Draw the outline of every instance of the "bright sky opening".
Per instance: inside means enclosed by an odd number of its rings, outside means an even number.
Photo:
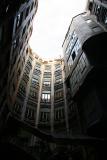
[[[38,54],[41,58],[47,59],[51,59],[58,58],[63,55],[62,44],[67,31],[71,21],[74,16],[85,11],[86,4],[87,0],[38,0],[38,9],[34,19],[33,26],[33,31],[32,35],[30,39],[30,45],[33,51]]]

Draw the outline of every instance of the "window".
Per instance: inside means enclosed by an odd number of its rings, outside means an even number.
[[[74,52],[73,50],[72,57],[73,62],[76,56],[75,50]]]
[[[55,83],[62,83],[62,79],[61,78],[59,79],[55,79]]]
[[[78,52],[78,51],[81,47],[81,43],[80,43],[79,39],[78,39],[75,45],[75,51]]]
[[[97,26],[93,28],[93,31],[96,32],[100,32],[101,30],[102,29],[98,26]]]
[[[40,76],[41,72],[39,69],[34,69],[33,74],[36,75]]]
[[[55,64],[55,69],[60,69],[61,67],[61,65],[59,64]]]
[[[22,108],[21,104],[17,103],[15,103],[14,108],[14,112],[16,112],[16,114],[21,114],[21,110]]]
[[[50,86],[50,82],[48,81],[44,81],[43,84],[44,85]]]
[[[59,92],[55,92],[54,98],[56,99],[54,100],[59,100],[63,98],[63,91],[57,91]]]
[[[64,88],[63,87],[63,83],[55,83],[54,89],[56,90]]]
[[[31,11],[33,10],[34,3],[34,1],[31,6],[30,12]]]
[[[20,12],[17,16],[16,23],[16,31],[17,29],[20,25],[21,25],[23,17],[23,11],[20,15]]]
[[[49,121],[50,117],[49,119],[49,113],[47,112],[41,112],[40,115],[40,121],[44,122]]]
[[[29,50],[27,47],[26,52],[26,56],[28,54]]]
[[[85,12],[83,15],[82,13],[82,17],[86,17],[87,15]]]
[[[55,120],[58,120],[58,110],[56,110],[55,113]]]
[[[51,78],[47,78],[43,77],[43,81],[51,82]]]
[[[107,24],[107,16],[106,14],[105,21],[106,26]]]
[[[54,120],[57,121],[64,119],[64,109],[63,108],[61,109],[56,109],[54,113]]]
[[[24,81],[21,81],[19,88],[19,91],[23,93],[24,95],[26,91],[26,83],[25,85]]]
[[[82,74],[85,70],[87,63],[85,54],[83,53],[80,58],[79,60],[80,66],[80,70]]]
[[[44,101],[49,102],[50,100],[50,93],[42,93],[42,101]]]
[[[32,98],[36,98],[36,92],[34,90],[30,89],[29,96]]]
[[[26,65],[25,69],[24,74],[29,75],[30,71],[30,68]]]
[[[62,70],[59,70],[55,71],[55,76],[58,76],[62,74]]]
[[[16,46],[16,38],[13,42],[13,47],[15,50]]]
[[[72,56],[70,54],[70,56],[67,63],[68,63],[69,70],[70,70],[73,63]]]
[[[51,78],[51,72],[44,72],[44,78]]]
[[[75,31],[72,33],[72,35],[70,39],[67,47],[66,48],[66,52],[65,50],[67,61],[71,52],[74,47],[75,43],[77,40],[78,39],[76,34]],[[79,44],[78,43],[78,45],[79,45]]]
[[[28,58],[27,65],[32,68],[32,63]]]
[[[31,121],[34,120],[35,113],[34,109],[28,108],[29,107],[26,108],[25,117],[26,119]]]
[[[19,67],[17,74],[17,75],[18,80],[21,74],[21,69]]]
[[[34,5],[36,6],[37,5],[37,1],[35,1]]]
[[[29,61],[32,62],[33,60],[33,59],[30,55],[29,57]]]
[[[51,65],[45,65],[45,70],[51,70]]]
[[[85,21],[88,23],[88,24],[92,22],[92,21],[93,20],[89,19]]]
[[[36,63],[35,70],[37,68],[41,68],[41,64],[37,62]]]
[[[60,80],[58,79],[62,79],[62,74],[58,75],[60,76],[55,76],[55,81]]]
[[[32,78],[36,80],[40,80],[40,75],[36,74],[33,74]]]
[[[24,17],[27,17],[28,16],[30,7],[28,7],[26,11],[26,16]]]
[[[66,40],[70,41],[68,40],[71,38],[72,34],[70,31],[70,29],[66,38]]]
[[[72,73],[72,75],[70,79],[71,85],[71,89],[74,94],[74,90],[79,86],[80,81],[82,78],[84,73],[86,72],[88,63],[87,59],[84,53],[83,53],[80,58],[76,67]]]
[[[18,27],[20,23],[20,12],[17,17],[16,26]]]
[[[31,87],[36,88],[34,89],[39,90],[39,82],[38,82],[33,79],[32,79],[31,83]]]

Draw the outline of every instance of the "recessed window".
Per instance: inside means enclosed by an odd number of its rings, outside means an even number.
[[[23,19],[23,11],[20,15],[20,12],[17,16],[16,23],[16,31],[17,29],[21,24]]]
[[[50,94],[48,93],[42,93],[42,101],[44,101],[49,102],[50,100]]]
[[[13,48],[16,48],[16,38],[13,42]]]
[[[16,23],[17,27],[18,27],[20,23],[20,14],[18,14],[17,19],[17,25]]]
[[[49,87],[50,83],[49,81],[44,81],[43,83],[44,85],[48,85]]]
[[[59,100],[59,99],[63,98],[63,91],[62,91],[55,92],[55,96],[54,94],[55,100]]]
[[[82,17],[86,17],[87,16],[86,12],[85,14],[82,14]]]
[[[61,64],[55,64],[55,69],[60,69],[61,68]]]
[[[45,70],[51,70],[51,65],[45,65]]]
[[[105,17],[105,23],[107,26],[107,17]]]
[[[73,62],[76,56],[75,50],[72,54],[72,58]]]
[[[89,25],[92,21],[93,20],[89,19],[85,21],[88,23]]]
[[[41,112],[40,117],[40,121],[44,122],[49,121],[49,113],[47,112]]]
[[[6,12],[8,12],[9,8],[9,4],[6,8]]]
[[[34,1],[31,6],[30,12],[31,11],[33,10],[34,3]]]
[[[19,104],[17,102],[14,106],[14,112],[16,112],[16,114],[20,114],[21,112],[21,108],[23,107]]]
[[[28,7],[26,11],[26,16],[24,17],[27,17],[28,16],[30,7]]]
[[[34,110],[30,108],[26,108],[25,118],[29,120],[34,120]]]
[[[37,62],[36,63],[35,69],[36,68],[41,68],[41,64]]]
[[[77,39],[77,36],[75,32],[75,30],[72,35],[72,36],[73,41],[76,37]]]

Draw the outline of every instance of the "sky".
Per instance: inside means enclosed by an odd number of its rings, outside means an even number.
[[[87,0],[38,0],[38,9],[33,22],[33,32],[29,42],[30,46],[34,52],[38,54],[41,58],[47,59],[51,59],[58,58],[63,55],[62,42],[63,44],[64,39],[71,21],[74,16],[85,11],[86,4]]]

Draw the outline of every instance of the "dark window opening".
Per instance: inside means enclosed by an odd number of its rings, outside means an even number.
[[[30,7],[28,7],[26,11],[26,16],[24,17],[27,17],[28,16]]]
[[[76,56],[75,50],[72,54],[72,58],[73,62]]]

